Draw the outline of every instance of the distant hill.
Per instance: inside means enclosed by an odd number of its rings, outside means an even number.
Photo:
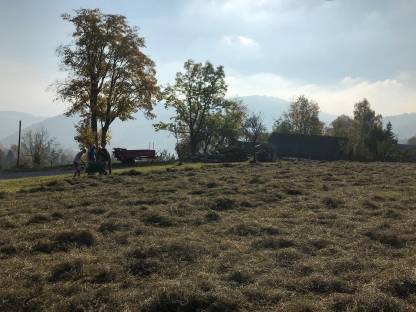
[[[45,117],[35,116],[31,114],[19,112],[11,111],[0,111],[0,138],[6,137],[14,133],[18,130],[18,123],[20,119],[22,122],[22,127],[26,127],[33,124],[41,121],[45,119]]]
[[[110,147],[143,148],[153,147],[153,143],[156,150],[167,150],[173,153],[176,141],[172,135],[165,131],[156,132],[153,128],[153,124],[159,121],[168,121],[172,115],[172,111],[166,110],[162,104],[158,104],[155,109],[156,119],[150,120],[144,118],[142,112],[136,113],[136,119],[125,122],[117,121],[112,125],[111,132],[112,137]],[[264,122],[268,129],[271,130],[274,120],[278,119],[289,108],[289,102],[278,98],[263,96],[248,96],[239,98],[248,108],[252,112],[261,113]],[[77,145],[74,141],[74,126],[80,119],[76,117],[68,118],[60,115],[36,122],[28,127],[32,129],[46,128],[51,136],[55,137],[60,144],[66,148],[77,149]],[[401,141],[405,141],[410,137],[416,134],[416,113],[388,116],[384,118],[385,122],[391,121],[395,132]],[[0,137],[0,144],[7,146],[17,143],[16,121],[14,120],[9,130],[9,134]],[[328,126],[337,116],[322,111],[320,117]],[[3,114],[0,111],[0,119]]]
[[[167,121],[171,115],[168,111],[164,109],[163,105],[158,105],[154,111],[159,118],[152,120],[146,119],[141,112],[136,114],[137,119],[125,122],[115,121],[111,128],[111,141],[110,148],[116,147],[137,148],[147,148],[154,145],[155,149],[160,150],[166,149],[172,152],[174,151],[175,139],[168,133],[164,131],[156,132],[153,128],[153,123],[162,120]],[[79,121],[79,117],[66,117],[62,115],[58,115],[33,124],[28,127],[23,128],[23,132],[28,129],[37,129],[46,128],[50,136],[55,138],[64,148],[77,149],[78,147],[74,140],[75,132],[74,127]],[[9,146],[16,143],[18,138],[18,133],[16,132],[0,139],[0,145]]]

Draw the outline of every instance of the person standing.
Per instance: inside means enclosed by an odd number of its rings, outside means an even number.
[[[74,174],[73,178],[78,177],[76,176],[80,177],[81,169],[80,164],[81,166],[82,158],[86,151],[83,147],[76,155],[73,161],[74,169]]]
[[[97,160],[97,151],[95,145],[92,145],[89,150],[88,157],[88,162],[92,164],[95,164]]]

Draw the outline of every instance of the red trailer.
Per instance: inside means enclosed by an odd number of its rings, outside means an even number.
[[[115,158],[125,164],[134,164],[135,160],[139,160],[148,159],[152,160],[156,159],[156,154],[155,150],[130,150],[123,148],[114,148],[113,150],[113,154]]]

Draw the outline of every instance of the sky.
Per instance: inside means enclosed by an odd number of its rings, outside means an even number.
[[[62,0],[0,0],[0,111],[9,110],[26,112],[42,116],[52,116],[64,112],[66,104],[54,101],[55,95],[50,85],[66,76],[59,68],[59,60],[55,52],[58,45],[69,43],[71,39],[72,26],[61,18],[61,13],[72,13],[75,8],[101,8],[104,13],[121,14],[126,16],[130,24],[140,27],[139,34],[146,39],[146,53],[156,62],[158,79],[162,86],[173,82],[176,72],[181,70],[185,61],[191,59],[200,62],[210,61],[215,65],[224,65],[229,97],[253,95],[265,95],[277,97],[290,101],[302,94],[318,102],[322,111],[334,114],[351,114],[355,103],[366,97],[378,114],[391,115],[416,111],[416,0],[174,0],[145,1],[141,0],[100,1]]]

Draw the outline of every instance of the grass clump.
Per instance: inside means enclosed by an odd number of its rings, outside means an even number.
[[[77,247],[90,247],[95,245],[96,243],[96,239],[94,235],[90,231],[86,230],[75,230],[71,231],[67,231],[59,233],[54,237],[54,241],[58,244],[67,245],[73,245]]]
[[[236,203],[233,199],[225,197],[219,197],[221,198],[217,198],[213,204],[211,205],[211,209],[217,211],[225,211],[232,210],[237,208],[237,204]]]
[[[313,276],[308,278],[305,282],[305,288],[309,291],[317,293],[349,293],[353,290],[347,285],[345,281],[335,277],[327,277],[317,275],[319,276]]]
[[[62,263],[60,263],[53,267],[49,280],[52,282],[64,281],[71,280],[75,280],[81,277],[82,274],[83,264],[81,260],[76,260],[72,261],[66,261]]]
[[[27,222],[28,226],[30,224],[39,224],[46,223],[50,221],[50,218],[47,216],[43,214],[37,214],[30,217],[30,218]]]
[[[174,225],[172,221],[172,220],[167,217],[155,212],[153,212],[145,215],[144,215],[142,220],[144,224],[159,227],[170,227]]]
[[[210,212],[207,212],[205,216],[205,220],[207,220],[209,222],[219,221],[221,218],[221,216],[217,213],[213,211],[208,211]]]
[[[208,311],[227,312],[238,311],[238,305],[230,300],[214,294],[205,293],[195,290],[186,290],[181,289],[177,290],[165,290],[155,295],[149,299],[140,307],[140,311],[145,312],[166,312],[171,311],[180,312],[203,311]]]
[[[387,280],[382,288],[389,293],[394,297],[402,299],[406,299],[411,296],[416,294],[416,277],[414,272],[404,272]]]
[[[343,203],[339,200],[331,197],[327,197],[323,199],[323,202],[326,207],[330,209],[334,209],[339,208]]]
[[[113,221],[108,221],[110,222],[105,222],[101,224],[98,228],[98,231],[102,233],[103,235],[107,235],[113,233],[113,232],[122,230],[128,228],[128,225],[124,224],[120,224]]]
[[[8,257],[16,255],[18,251],[16,247],[15,246],[10,244],[5,244],[7,245],[0,246],[0,258],[5,256]]]
[[[377,228],[369,231],[365,233],[366,236],[372,240],[377,241],[385,245],[387,245],[394,248],[401,248],[405,247],[407,242],[406,240],[395,233],[388,229],[383,229]]]
[[[293,240],[284,238],[280,238],[266,237],[268,238],[263,238],[259,240],[254,243],[254,247],[260,249],[279,249],[288,248],[294,246],[295,246],[295,244]]]

